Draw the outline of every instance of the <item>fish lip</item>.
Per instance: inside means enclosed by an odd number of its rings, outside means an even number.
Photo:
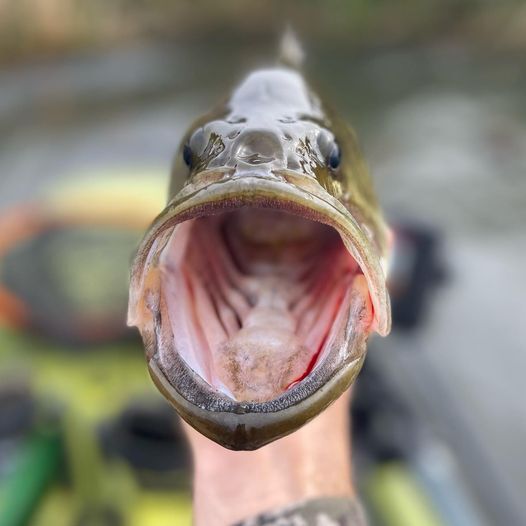
[[[240,402],[226,397],[211,389],[176,353],[175,366],[172,373],[178,376],[175,383],[160,366],[157,357],[153,356],[148,363],[149,373],[157,387],[172,404],[184,420],[208,438],[229,449],[236,450],[254,450],[293,432],[316,416],[348,389],[360,371],[366,354],[366,336],[362,333],[360,338],[352,347],[354,352],[350,352],[341,362],[339,368],[319,367],[300,384],[290,389],[275,399],[264,403],[248,402]],[[330,354],[339,352],[335,347]]]
[[[137,310],[138,296],[142,290],[141,278],[153,244],[178,223],[196,217],[239,207],[248,204],[272,208],[283,208],[303,216],[307,212],[316,219],[334,227],[364,272],[369,288],[376,287],[371,297],[376,315],[375,295],[385,294],[385,299],[380,298],[380,307],[384,307],[386,316],[375,318],[376,329],[381,335],[389,332],[389,301],[379,260],[375,247],[366,237],[353,217],[342,204],[321,188],[313,178],[283,170],[269,177],[269,173],[238,176],[226,171],[209,171],[199,184],[190,184],[177,194],[153,223],[140,246],[132,268],[128,325],[138,325],[144,338],[150,375],[159,389],[174,406],[183,419],[206,436],[227,448],[237,450],[252,450],[293,432],[318,414],[343,393],[351,384],[361,368],[366,352],[366,343],[369,331],[349,331],[356,341],[345,340],[345,350],[337,345],[330,349],[324,361],[301,382],[271,401],[261,403],[236,401],[216,391],[193,371],[174,349],[171,353],[174,359],[169,371],[162,368],[158,353],[160,345],[167,345],[156,331],[144,327]]]

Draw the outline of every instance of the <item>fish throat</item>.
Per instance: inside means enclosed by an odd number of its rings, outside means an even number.
[[[214,391],[239,402],[265,403],[278,398],[305,380],[328,358],[338,341],[347,340],[349,330],[367,333],[372,322],[373,312],[365,279],[359,266],[346,248],[338,232],[330,226],[315,220],[306,213],[299,215],[279,209],[245,205],[239,208],[190,219],[174,226],[159,254],[160,294],[160,309],[165,337],[173,341],[159,353],[159,366],[169,374],[175,353]]]

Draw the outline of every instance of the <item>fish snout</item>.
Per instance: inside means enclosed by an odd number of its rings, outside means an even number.
[[[244,132],[238,137],[234,146],[234,154],[237,160],[248,165],[257,165],[269,163],[281,165],[285,162],[285,156],[282,144],[278,135],[272,131],[266,130],[249,130]]]

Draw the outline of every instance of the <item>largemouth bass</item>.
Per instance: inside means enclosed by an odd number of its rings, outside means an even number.
[[[352,384],[364,361],[367,339],[373,331],[385,336],[390,330],[390,308],[385,276],[388,234],[365,163],[352,130],[307,85],[301,74],[294,68],[281,66],[252,72],[217,109],[197,120],[185,134],[174,162],[168,204],[148,230],[133,262],[128,323],[139,328],[143,339],[150,373],[156,385],[185,421],[206,436],[229,449],[255,449],[292,432],[320,413]]]

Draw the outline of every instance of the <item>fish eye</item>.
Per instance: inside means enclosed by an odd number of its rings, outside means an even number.
[[[193,168],[194,163],[195,164],[198,157],[202,152],[205,147],[206,138],[204,130],[202,127],[198,129],[191,135],[183,148],[183,158],[185,163],[189,168]]]
[[[338,144],[335,140],[333,135],[325,131],[323,131],[318,135],[318,139],[317,139],[319,150],[327,166],[332,170],[336,170],[340,166],[341,160],[341,151]]]
[[[183,148],[183,159],[186,165],[191,169],[192,165],[193,155],[192,150],[188,144],[185,144]]]
[[[327,164],[332,170],[336,170],[340,165],[341,161],[341,151],[337,143],[335,142],[334,142],[327,158]]]

